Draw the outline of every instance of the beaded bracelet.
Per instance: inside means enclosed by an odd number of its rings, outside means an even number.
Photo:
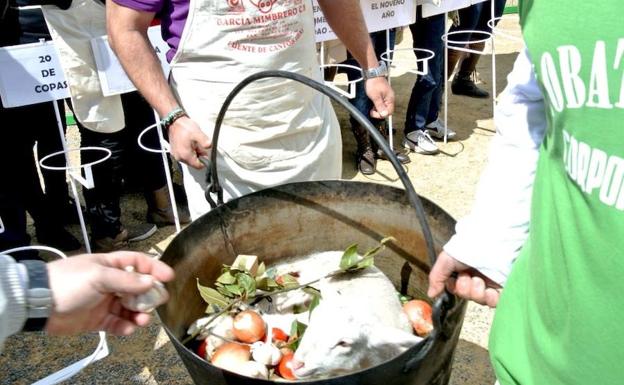
[[[171,111],[162,119],[161,119],[160,123],[163,129],[166,130],[179,118],[183,116],[187,116],[186,112],[181,108],[180,107],[176,107]]]

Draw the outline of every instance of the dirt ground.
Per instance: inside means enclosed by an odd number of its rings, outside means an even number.
[[[479,174],[484,165],[489,142],[494,134],[492,118],[492,101],[449,95],[448,124],[458,133],[455,141],[439,144],[442,153],[432,156],[410,154],[412,162],[405,166],[417,192],[433,201],[456,218],[466,215],[471,204]],[[74,384],[191,384],[191,380],[169,341],[156,320],[153,325],[128,338],[108,337],[110,355],[90,366],[67,382]],[[58,337],[44,338],[41,333],[18,334],[9,338],[0,357],[0,384],[29,384],[90,354],[97,344],[97,334],[79,337]],[[487,337],[493,314],[491,309],[472,304],[468,308],[455,358],[451,385],[467,384],[472,385],[493,384],[495,380],[488,358]],[[399,45],[392,71],[392,84],[397,96],[397,110],[394,117],[396,131],[395,146],[400,144],[406,106],[416,74],[410,72],[414,65],[412,52],[400,50],[411,47],[410,35],[406,33],[404,41]],[[353,162],[355,147],[345,111],[336,109],[343,129],[344,157],[343,178],[349,180],[364,180],[377,183],[400,185],[389,162],[378,162],[378,174],[368,177],[358,174]],[[498,93],[504,88],[506,75],[510,70],[521,43],[499,36],[495,39]],[[124,223],[135,223],[143,220],[146,207],[141,195],[126,195],[123,200]],[[132,249],[148,251],[154,247],[161,249],[165,247],[167,238],[175,234],[174,226],[160,229],[151,239],[130,245]],[[485,89],[492,89],[491,53],[489,46],[477,68]],[[506,15],[499,25],[500,29],[517,36],[519,28],[516,15]],[[80,229],[76,226],[70,229],[80,239]]]

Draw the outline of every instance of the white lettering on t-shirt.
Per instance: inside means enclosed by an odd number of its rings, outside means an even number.
[[[605,205],[615,207],[620,210],[624,210],[624,159],[614,155],[608,156],[606,152],[598,148],[593,148],[586,143],[578,140],[572,135],[565,130],[562,130],[563,142],[563,158],[566,171],[571,179],[579,186],[581,190],[590,195],[597,194],[599,200]]]
[[[596,41],[591,57],[587,55],[583,56],[577,47],[570,45],[565,45],[558,47],[555,54],[548,52],[543,53],[540,62],[542,81],[551,105],[557,112],[561,112],[564,107],[568,109],[588,108],[611,109],[615,107],[624,108],[624,62],[624,38],[618,39],[612,66],[607,43],[603,41]],[[614,80],[618,75],[611,72],[620,70],[623,72],[619,80],[619,99],[615,104],[611,99],[611,87],[615,87],[616,81],[609,83],[609,79]]]
[[[618,70],[622,67],[622,73],[620,89],[619,101],[614,105],[619,108],[624,108],[624,66],[622,66],[623,59],[624,55],[624,38],[620,38],[618,41],[615,58],[614,63],[614,70]]]
[[[588,96],[587,107],[603,108],[608,109],[613,108],[613,104],[609,100],[609,88],[606,59],[606,46],[604,41],[598,41],[596,44],[593,57]]]
[[[563,88],[567,101],[566,108],[579,108],[585,103],[585,85],[579,75],[581,68],[581,56],[579,51],[575,46],[567,45],[558,48],[561,64],[561,75]]]

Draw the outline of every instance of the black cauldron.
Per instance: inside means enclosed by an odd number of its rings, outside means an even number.
[[[219,275],[223,264],[231,264],[238,254],[255,254],[268,265],[283,258],[302,256],[321,251],[342,250],[356,242],[361,251],[374,246],[384,237],[391,236],[397,239],[375,260],[375,264],[391,279],[400,292],[415,297],[426,298],[427,274],[440,248],[451,236],[455,221],[434,203],[418,198],[404,170],[378,131],[344,99],[327,87],[298,75],[280,71],[268,71],[251,76],[240,84],[226,100],[219,116],[213,138],[216,143],[224,114],[234,96],[247,84],[258,79],[270,77],[286,77],[306,84],[329,96],[349,110],[360,123],[366,127],[393,164],[405,186],[405,190],[385,185],[348,181],[326,181],[293,183],[260,191],[223,203],[221,199],[214,153],[209,168],[210,191],[216,193],[217,199],[212,210],[191,224],[174,238],[161,259],[176,270],[176,280],[166,285],[172,299],[157,310],[166,331],[196,384],[216,385],[233,384],[245,385],[272,384],[276,382],[245,377],[211,365],[181,343],[190,324],[204,315],[205,304],[197,292],[196,278],[203,282],[214,282]],[[447,384],[465,310],[465,302],[445,292],[433,303],[434,330],[428,337],[399,356],[379,366],[335,378],[300,382],[309,385],[388,385]]]

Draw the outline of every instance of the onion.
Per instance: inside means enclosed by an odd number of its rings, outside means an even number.
[[[427,302],[420,300],[411,300],[403,305],[403,310],[411,323],[413,328],[417,335],[421,336],[425,336],[433,330],[432,319],[432,308]]]
[[[211,363],[217,367],[238,373],[243,365],[250,360],[250,350],[249,346],[232,343],[226,343],[218,348],[214,353],[212,357]]]
[[[233,331],[235,338],[242,342],[249,343],[253,343],[259,341],[265,336],[266,328],[264,320],[255,312],[251,310],[246,310],[236,315],[233,324]]]

